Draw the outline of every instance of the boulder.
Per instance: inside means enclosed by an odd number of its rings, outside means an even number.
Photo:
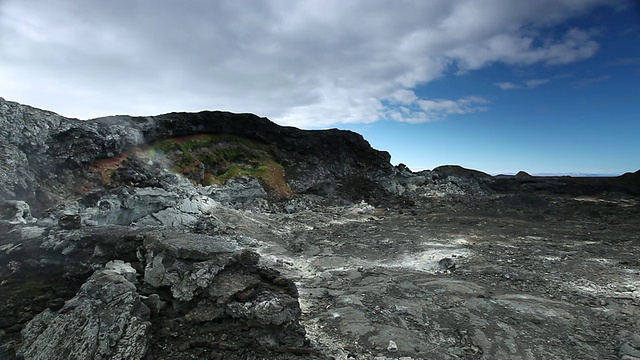
[[[170,287],[173,298],[183,301],[191,301],[198,291],[208,287],[211,282],[219,272],[233,260],[232,254],[238,250],[238,246],[233,240],[223,237],[215,237],[199,234],[179,234],[169,235],[164,234],[157,236],[151,237],[145,241],[145,257],[146,265],[144,277],[145,282],[154,287],[166,286]]]
[[[11,201],[4,201],[0,202],[0,220],[5,220],[12,224],[26,224],[31,222],[34,220],[31,214],[31,210],[29,205],[24,201],[18,201],[15,200]]]
[[[252,201],[258,199],[266,199],[268,194],[256,178],[243,177],[230,179],[224,186],[212,186],[208,188],[208,196],[220,203],[240,203]]]
[[[99,358],[112,359],[142,359],[146,352],[150,327],[149,319],[150,309],[143,304],[136,290],[135,281],[136,271],[127,263],[120,261],[114,261],[106,264],[105,268],[95,272],[80,289],[77,295],[66,303],[61,309],[55,312],[48,309],[38,315],[27,324],[22,331],[23,343],[20,353],[26,359],[95,359]]]

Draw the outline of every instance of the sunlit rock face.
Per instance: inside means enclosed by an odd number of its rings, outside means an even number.
[[[525,174],[496,177],[455,165],[414,173],[404,165],[392,166],[387,153],[374,150],[359,134],[336,130],[310,131],[281,127],[254,115],[217,112],[177,113],[148,117],[117,116],[83,122],[0,99],[0,359],[175,359],[349,359],[524,359],[611,358],[634,359],[640,350],[638,260],[639,172],[615,178],[536,177]]]

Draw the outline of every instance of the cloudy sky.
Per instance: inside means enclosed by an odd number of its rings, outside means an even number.
[[[454,163],[492,173],[527,171],[534,173],[592,173],[615,174],[640,169],[640,12],[634,0],[412,0],[218,0],[160,0],[156,1],[114,0],[0,0],[0,97],[82,119],[118,114],[150,115],[176,111],[222,110],[257,113],[278,123],[311,129],[334,127],[360,132],[377,148],[390,151],[394,163],[402,162],[416,170]]]

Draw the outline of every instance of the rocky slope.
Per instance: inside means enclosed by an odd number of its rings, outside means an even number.
[[[245,206],[261,211],[284,210],[285,202],[303,194],[339,197],[350,192],[350,184],[374,184],[382,196],[389,193],[382,187],[394,184],[395,169],[389,164],[389,154],[372,149],[359,134],[336,130],[306,131],[278,126],[254,115],[217,112],[177,113],[141,118],[118,116],[86,121],[63,118],[56,114],[0,99],[0,226],[1,302],[0,335],[4,357],[47,358],[197,358],[222,356],[228,358],[306,356],[321,357],[306,338],[295,284],[268,265],[262,264],[255,250],[256,239],[241,234],[236,228],[256,221]]]
[[[64,118],[56,114],[0,99],[0,136],[3,140],[0,146],[0,198],[28,200],[33,210],[39,211],[55,205],[58,201],[82,194],[90,166],[98,159],[113,158],[141,146],[153,144],[157,141],[194,135],[229,135],[255,142],[264,147],[274,161],[282,165],[287,175],[287,183],[295,193],[314,192],[325,195],[358,179],[369,180],[393,174],[389,153],[374,150],[359,134],[339,130],[305,131],[290,127],[281,127],[264,118],[249,114],[234,114],[222,112],[174,113],[151,117],[116,116],[86,121]]]
[[[523,174],[498,178],[452,165],[418,173],[390,165],[388,154],[374,150],[359,134],[335,130],[309,131],[281,127],[253,115],[216,112],[178,113],[142,118],[123,116],[81,121],[0,99],[0,359],[190,359],[397,359],[640,359],[640,276],[638,225],[640,172],[610,179],[540,178]]]

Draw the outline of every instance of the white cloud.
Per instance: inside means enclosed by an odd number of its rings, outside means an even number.
[[[523,86],[510,82],[498,82],[500,83],[495,83],[493,84],[504,90],[517,89],[522,87]]]
[[[558,66],[591,57],[598,49],[597,34],[588,29],[571,29],[557,36],[549,29],[570,18],[582,15],[600,5],[621,5],[623,0],[550,0],[528,1],[496,0],[441,0],[394,2],[379,0],[264,0],[130,2],[125,0],[87,1],[3,0],[0,8],[0,96],[56,111],[64,115],[86,118],[117,113],[142,114],[209,109],[253,112],[285,124],[308,127],[350,122],[372,122],[384,117],[413,122],[471,112],[483,103],[466,98],[455,100],[419,99],[414,91],[416,87],[446,75],[453,68],[463,72],[481,68],[496,62],[521,65],[545,64]],[[497,83],[503,89],[512,83]],[[396,110],[403,104],[409,111]]]
[[[457,100],[441,99],[423,99],[413,98],[410,102],[394,101],[394,99],[390,99],[390,104],[385,109],[383,117],[385,118],[408,123],[419,123],[442,120],[451,115],[461,115],[479,112],[486,111],[489,101],[480,96],[468,96]]]
[[[406,89],[399,89],[394,92],[391,97],[392,100],[399,103],[410,104],[415,103],[418,99],[419,98],[415,95],[414,91]]]
[[[523,84],[519,84],[511,82],[499,82],[493,84],[504,90],[521,89],[526,88],[531,89],[547,83],[551,81],[551,78],[544,78],[540,79],[533,79],[525,81]]]
[[[438,115],[455,114],[464,114],[477,111],[473,105],[478,103],[486,105],[487,101],[479,97],[467,97],[456,101],[443,99],[431,100],[422,100],[418,101],[419,106],[426,112]]]
[[[525,82],[527,88],[534,88],[547,83],[551,80],[549,79],[533,79]]]
[[[548,41],[541,46],[535,46],[535,38],[518,34],[501,33],[473,44],[466,43],[462,46],[450,49],[446,53],[449,57],[456,58],[460,67],[460,72],[479,69],[493,63],[500,62],[517,65],[529,65],[540,63],[551,65],[565,64],[586,59],[594,55],[600,45],[592,38],[593,34],[577,29],[571,29],[561,38],[554,41]]]

